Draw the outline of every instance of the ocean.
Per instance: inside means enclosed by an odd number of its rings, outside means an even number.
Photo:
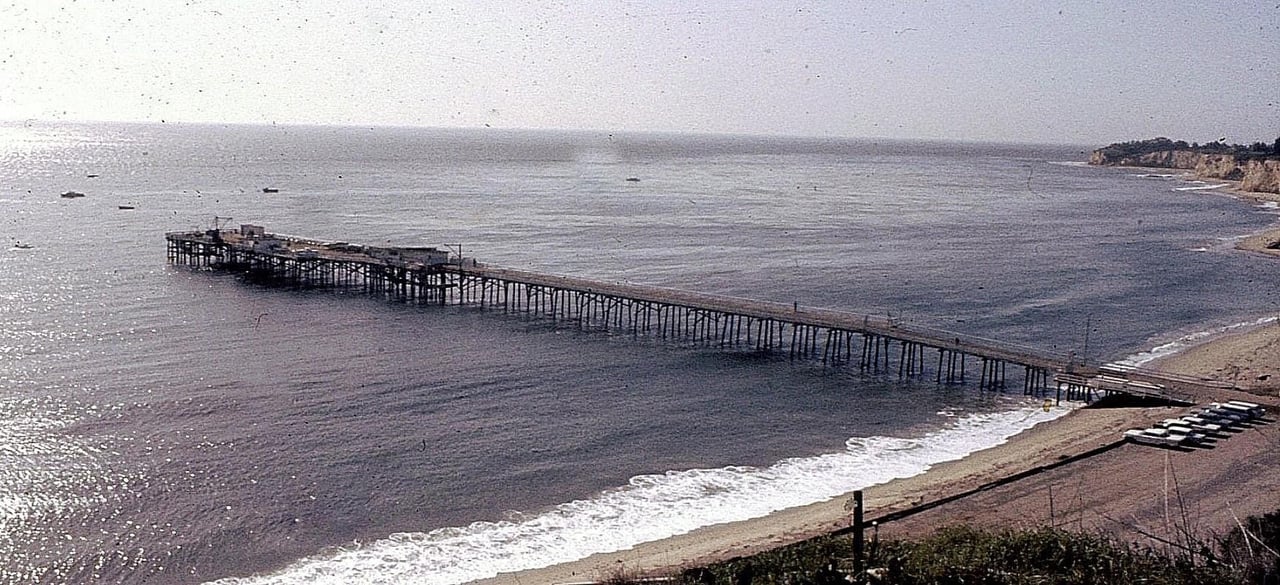
[[[507,571],[541,566],[832,497],[961,457],[1070,410],[1043,411],[1017,389],[1002,393],[869,374],[812,361],[624,335],[474,307],[406,304],[352,293],[274,289],[243,282],[233,275],[166,264],[164,233],[252,223],[276,233],[368,244],[447,246],[492,265],[868,313],[1098,361],[1141,357],[1211,332],[1280,315],[1275,286],[1280,264],[1231,249],[1235,239],[1274,223],[1275,209],[1249,204],[1178,176],[1082,165],[1091,147],[765,137],[388,128],[29,122],[0,127],[0,583],[461,583]]]

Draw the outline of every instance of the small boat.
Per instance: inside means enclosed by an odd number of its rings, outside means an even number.
[[[1161,428],[1157,428],[1149,429],[1149,431],[1159,434],[1162,430],[1167,435],[1181,438],[1181,442],[1196,445],[1204,443],[1207,437],[1204,433],[1197,432],[1185,425],[1171,425]]]
[[[1166,419],[1156,423],[1155,427],[1169,430],[1172,432],[1185,434],[1193,431],[1191,424],[1179,419]]]
[[[1252,418],[1249,415],[1242,413],[1229,410],[1207,407],[1194,415],[1221,424],[1221,420],[1233,424],[1247,422]]]
[[[85,175],[88,178],[98,178],[100,175],[97,173],[89,173]]]
[[[80,192],[74,191],[67,191],[60,194],[61,198],[80,198],[85,196],[85,194]]]
[[[1255,409],[1245,405],[1229,402],[1224,403],[1210,403],[1209,407],[1229,412],[1239,413],[1251,419],[1260,417],[1262,413]]]
[[[14,244],[13,248],[18,249],[33,249],[34,245],[28,243],[18,242]]]
[[[1132,442],[1143,444],[1159,446],[1178,446],[1182,444],[1183,440],[1182,436],[1165,433],[1156,433],[1151,429],[1132,429],[1125,431],[1124,435],[1126,439]]]
[[[131,205],[120,205],[119,204],[118,209],[123,210],[131,210],[135,209],[135,206]]]
[[[1192,416],[1185,416],[1178,419],[1170,419],[1180,421],[1187,426],[1197,430],[1217,433],[1223,431],[1228,425],[1210,422],[1200,417]]]
[[[270,187],[266,187],[262,188],[262,193],[278,193],[279,189],[278,188]]]
[[[625,180],[628,182],[640,182],[640,179],[637,177],[629,177]]]
[[[1227,405],[1233,405],[1233,406],[1246,408],[1253,412],[1256,417],[1261,417],[1265,416],[1265,407],[1255,403],[1237,400],[1231,400],[1224,403]]]

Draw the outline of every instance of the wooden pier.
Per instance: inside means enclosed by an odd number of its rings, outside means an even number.
[[[435,248],[393,248],[334,243],[266,233],[259,226],[243,225],[240,230],[166,233],[170,263],[235,271],[256,282],[293,287],[350,289],[410,302],[469,305],[492,310],[546,317],[587,329],[596,328],[720,348],[784,354],[794,359],[820,360],[824,365],[858,367],[861,372],[954,385],[975,382],[980,390],[1003,389],[1020,382],[1023,394],[1085,401],[1114,392],[1185,401],[1189,392],[1206,388],[1207,382],[1132,369],[1116,371],[1075,363],[1071,357],[949,331],[908,325],[885,317],[641,285],[601,281],[486,266]]]

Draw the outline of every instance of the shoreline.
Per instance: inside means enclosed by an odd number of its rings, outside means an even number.
[[[1199,176],[1186,169],[1167,169],[1163,167],[1112,167],[1118,168],[1149,171],[1154,169],[1158,170],[1185,171],[1181,173],[1167,173],[1171,175],[1189,181],[1221,183],[1221,187],[1195,189],[1203,192],[1220,194],[1258,206],[1271,203],[1280,205],[1280,194],[1261,191],[1247,191],[1242,189],[1242,181]],[[1234,245],[1236,249],[1280,258],[1280,217],[1272,225],[1253,233],[1243,235]]]
[[[1275,511],[1280,504],[1280,474],[1264,472],[1280,466],[1280,430],[1263,424],[1218,441],[1212,448],[1176,451],[1125,443],[1122,432],[1186,413],[1188,406],[1109,407],[1086,406],[1016,434],[1003,443],[933,467],[920,474],[863,489],[867,523],[887,515],[909,514],[877,526],[878,535],[885,538],[916,537],[953,523],[1015,528],[1050,524],[1106,532],[1129,541],[1160,547],[1160,535],[1173,536],[1182,528],[1169,524],[1167,501],[1154,496],[1163,488],[1167,492],[1170,473],[1193,489],[1177,496],[1194,514],[1196,532],[1205,536],[1227,532],[1236,518]],[[473,585],[510,585],[595,583],[621,575],[668,576],[686,569],[757,553],[849,528],[848,493],[826,501],[779,511],[764,517],[711,526],[615,552],[595,554],[581,560],[474,581]],[[1214,336],[1177,353],[1151,361],[1146,367],[1191,375],[1207,364],[1225,363],[1261,347],[1272,348],[1278,359],[1267,361],[1272,379],[1280,381],[1280,324]],[[1270,413],[1280,412],[1280,386],[1252,385],[1236,391],[1223,390],[1200,401],[1243,399],[1265,404]],[[1239,478],[1242,467],[1263,472]],[[1063,500],[1054,510],[1055,487]]]
[[[1276,257],[1280,257],[1280,218],[1273,225],[1251,234],[1247,234],[1235,243],[1235,249]],[[1222,180],[1227,185],[1221,192],[1235,198],[1260,206],[1267,203],[1280,204],[1280,194],[1261,192],[1246,191],[1241,188],[1241,182]],[[1198,176],[1196,180],[1204,180]]]
[[[1221,184],[1212,188],[1198,188],[1194,191],[1210,194],[1218,194],[1237,199],[1258,206],[1268,203],[1280,204],[1280,194],[1261,191],[1247,191],[1242,188],[1242,182],[1238,180],[1222,179],[1197,175],[1189,169],[1182,169],[1159,167],[1111,166],[1109,168],[1129,170],[1144,174],[1174,177],[1182,180]],[[1280,217],[1273,224],[1259,231],[1241,236],[1235,244],[1236,249],[1280,257]],[[1167,173],[1151,173],[1151,171],[1172,171]],[[1278,245],[1274,248],[1269,246]]]
[[[1149,424],[1171,415],[1163,409],[1079,407],[1059,418],[1039,424],[1013,436],[1001,444],[975,452],[963,458],[938,464],[920,474],[863,489],[867,521],[915,508],[930,514],[966,497],[1007,482],[1012,475],[1036,476],[1040,469],[1123,446],[1122,433],[1126,429]],[[765,517],[704,527],[689,533],[638,545],[628,550],[593,555],[577,561],[470,582],[477,585],[515,585],[599,582],[620,574],[668,575],[685,569],[756,553],[848,528],[851,516],[846,507],[851,493],[817,503],[779,511]],[[883,533],[904,520],[895,520],[880,527]]]
[[[1142,544],[1161,547],[1160,535],[1188,529],[1206,535],[1228,531],[1237,518],[1275,511],[1280,505],[1280,474],[1266,472],[1280,466],[1280,430],[1261,425],[1215,443],[1212,449],[1173,451],[1124,443],[1122,432],[1187,412],[1187,407],[1082,408],[1014,435],[1003,443],[933,467],[918,475],[863,489],[867,521],[918,507],[920,512],[876,527],[882,537],[920,536],[949,523],[1013,527],[1048,524],[1101,531]],[[764,551],[848,528],[850,517],[845,505],[853,494],[845,494],[827,501],[779,511],[761,518],[712,526],[616,552],[596,554],[582,560],[470,582],[477,585],[516,585],[600,582],[621,575],[668,575],[690,568]],[[1266,404],[1272,421],[1280,409],[1280,321],[1213,335],[1144,364],[1145,368],[1230,382],[1238,388],[1200,397],[1201,401],[1243,399]],[[1177,492],[1178,504],[1193,509],[1195,526],[1173,526],[1169,516],[1169,477],[1174,470],[1192,493]],[[1280,241],[1280,225],[1239,239],[1236,249],[1280,257],[1280,249],[1268,247]],[[1280,195],[1240,191],[1239,182],[1223,181],[1227,187],[1208,190],[1255,203],[1280,202]],[[1064,502],[1054,510],[1055,484]],[[1242,467],[1261,473],[1239,476]],[[1164,498],[1155,497],[1162,487]]]

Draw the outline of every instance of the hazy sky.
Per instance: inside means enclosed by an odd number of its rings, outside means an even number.
[[[0,119],[111,120],[585,129],[988,140],[1096,144],[1162,135],[1190,140],[1271,141],[1280,135],[1280,2],[1132,2],[658,1],[210,0],[0,0]]]

